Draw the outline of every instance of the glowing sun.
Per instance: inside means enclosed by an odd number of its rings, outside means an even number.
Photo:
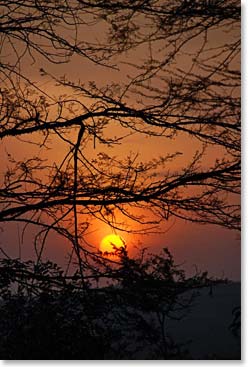
[[[125,242],[123,238],[118,235],[112,234],[105,236],[102,240],[99,247],[100,251],[103,253],[113,254],[115,250],[116,249],[120,249],[120,248],[125,246]]]

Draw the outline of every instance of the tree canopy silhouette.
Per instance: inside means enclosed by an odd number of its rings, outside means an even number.
[[[90,1],[74,0],[66,3],[62,1],[4,1],[1,7],[1,60],[0,64],[1,92],[1,114],[0,137],[4,147],[17,142],[26,146],[30,143],[30,153],[23,160],[6,153],[7,164],[0,191],[0,222],[20,222],[36,225],[43,245],[49,232],[54,231],[70,240],[78,258],[81,270],[91,250],[85,247],[83,238],[90,225],[90,218],[98,218],[116,229],[122,225],[117,216],[126,217],[144,226],[143,232],[153,229],[162,221],[174,217],[205,224],[216,224],[232,229],[240,229],[239,202],[240,180],[240,2],[235,0],[181,1],[139,0],[135,1]],[[135,149],[124,157],[118,156],[118,150],[110,147],[125,146],[127,139],[132,135],[157,139],[160,146],[159,153],[149,161],[137,155]],[[196,147],[192,159],[179,168],[172,168],[177,157],[186,153],[182,143],[188,139]],[[88,80],[82,81],[86,74],[81,69],[85,66],[103,74],[119,76],[112,82],[98,82],[92,74]],[[60,160],[51,161],[52,149],[56,150],[60,141],[65,147]],[[73,60],[83,60],[77,71],[77,78],[73,77]],[[167,151],[167,147],[179,138],[182,147]],[[213,147],[218,157],[209,163],[206,158]],[[35,76],[28,69],[29,64],[40,73]],[[92,156],[95,149],[98,153],[97,157]],[[117,128],[116,136],[110,133]]]

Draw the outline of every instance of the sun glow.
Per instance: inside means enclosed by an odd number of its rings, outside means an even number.
[[[116,249],[119,249],[125,246],[125,242],[123,238],[118,235],[112,234],[105,236],[102,240],[99,247],[100,251],[105,254],[113,255]]]

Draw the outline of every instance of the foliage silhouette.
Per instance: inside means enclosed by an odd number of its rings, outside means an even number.
[[[112,285],[95,288],[89,281],[87,291],[82,285],[79,273],[67,278],[57,265],[50,262],[40,264],[38,269],[36,263],[29,261],[23,264],[19,260],[1,259],[0,273],[1,307],[0,328],[1,332],[0,353],[2,358],[7,359],[135,359],[139,357],[143,359],[167,359],[190,358],[184,346],[173,340],[167,330],[167,321],[171,318],[179,319],[186,315],[197,293],[198,289],[223,282],[208,278],[206,273],[198,274],[191,278],[186,278],[184,271],[175,266],[172,254],[165,248],[163,254],[150,256],[141,261],[141,257],[134,259],[130,259],[127,253],[121,254],[121,266],[112,269]]]
[[[205,224],[217,224],[232,229],[240,229],[239,204],[240,180],[240,3],[235,0],[208,2],[154,1],[97,1],[91,2],[75,0],[66,5],[61,1],[41,1],[34,3],[27,0],[21,3],[7,2],[3,5],[2,46],[3,60],[0,65],[0,73],[3,86],[1,90],[1,116],[0,137],[3,142],[22,141],[24,150],[27,142],[39,146],[39,153],[30,153],[28,158],[19,160],[13,155],[6,156],[8,164],[1,190],[1,222],[32,223],[40,232],[40,242],[51,230],[71,240],[78,258],[85,249],[82,238],[89,228],[93,217],[121,230],[128,220],[144,225],[141,231],[155,231],[160,222],[174,217]],[[126,137],[132,134],[156,138],[162,147],[176,140],[173,152],[162,150],[150,161],[133,153],[123,158],[107,148],[126,144]],[[102,73],[119,71],[122,81],[102,84],[96,80],[87,82],[75,81],[71,75],[64,75],[63,64],[73,65],[73,56],[86,61],[94,68],[102,68]],[[41,59],[45,61],[40,73],[46,83],[56,83],[57,92],[53,95],[40,83],[30,77],[23,66],[31,57],[36,73]],[[172,168],[180,154],[184,156],[186,152],[179,148],[176,139],[192,141],[196,153],[179,169]],[[47,150],[57,151],[59,141],[66,145],[60,161],[47,159]],[[217,158],[206,163],[212,148],[217,148]],[[85,29],[100,36],[97,44]],[[108,131],[116,126],[120,129],[114,137]],[[51,72],[53,64],[58,65],[58,73]],[[223,36],[224,32],[229,34],[228,45]],[[93,159],[94,147],[99,149]],[[128,61],[136,56],[137,62]],[[79,214],[81,229],[77,225]],[[8,58],[9,48],[13,56]],[[127,68],[120,71],[123,64]],[[66,92],[59,96],[61,90]]]

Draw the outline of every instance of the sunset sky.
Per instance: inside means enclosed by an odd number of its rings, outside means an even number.
[[[203,271],[207,270],[211,276],[226,277],[235,280],[240,280],[241,253],[239,233],[213,225],[200,225],[177,218],[171,218],[160,223],[160,229],[150,229],[151,233],[145,234],[143,227],[131,219],[123,218],[117,216],[116,220],[121,222],[120,230],[114,230],[98,219],[89,218],[89,227],[85,234],[85,246],[97,250],[103,238],[109,234],[116,233],[124,238],[130,255],[134,256],[140,248],[148,248],[148,252],[158,252],[164,247],[168,247],[174,255],[176,262],[181,263],[190,275],[197,269]],[[113,82],[125,84],[137,71],[130,63],[138,64],[148,53],[148,47],[142,46],[113,59],[119,69],[113,69],[94,64],[78,56],[74,56],[68,64],[51,65],[39,55],[35,55],[35,63],[27,54],[22,61],[22,67],[28,77],[41,89],[50,96],[50,102],[62,95],[80,101],[89,107],[91,102],[78,91],[61,86],[56,81],[51,79],[50,74],[58,78],[64,75],[72,82],[94,82],[98,85],[106,87]],[[175,159],[168,163],[158,175],[166,175],[166,172],[178,172],[186,167],[192,160],[196,151],[202,149],[203,144],[192,137],[185,138],[185,134],[180,133],[172,139],[161,137],[146,136],[120,126],[116,122],[105,128],[105,136],[115,139],[123,135],[123,140],[118,144],[109,147],[96,140],[95,145],[92,138],[86,137],[83,150],[88,160],[98,159],[100,153],[108,153],[113,158],[124,159],[128,156],[133,157],[137,156],[136,160],[137,164],[154,159],[166,154],[178,153]],[[59,166],[68,150],[68,144],[54,135],[48,141],[48,150],[25,141],[26,135],[18,141],[14,138],[8,138],[0,142],[0,169],[2,173],[11,165],[8,161],[8,153],[18,160],[27,159],[32,156],[46,159],[51,165],[55,163]],[[21,236],[22,224],[10,223],[2,226],[3,230],[0,239],[0,245],[10,256],[17,257],[21,254],[23,259],[27,259],[35,255],[33,248],[30,244],[36,233],[32,225],[28,225],[22,241]],[[67,255],[70,251],[70,245],[54,234],[48,236],[44,254],[44,258],[52,259],[62,265],[66,265]],[[176,65],[187,71],[191,70],[192,58],[202,46],[202,37],[195,39],[185,46],[188,56],[182,55],[178,56]],[[202,167],[206,168],[212,166],[217,158],[222,159],[227,153],[218,146],[212,145],[207,147],[201,162]],[[228,43],[231,38],[239,37],[235,28],[231,34],[216,30],[209,35],[208,41],[211,48],[217,47],[219,43]],[[104,26],[98,25],[93,32],[88,32],[87,37],[97,39],[104,31]],[[153,51],[158,58],[163,57],[159,53],[161,43],[157,43]],[[154,80],[153,87],[164,88],[163,80]],[[82,110],[79,104],[72,107],[74,115],[80,114]],[[37,173],[42,179],[47,180],[47,171]],[[129,100],[130,105],[139,106],[139,100]],[[76,138],[76,134],[73,130],[68,134],[72,140]],[[235,67],[239,67],[239,57],[233,61]],[[51,109],[49,120],[57,113]],[[41,68],[48,74],[42,76]],[[34,133],[32,139],[40,139]],[[175,66],[171,64],[171,73]],[[16,56],[12,53],[10,60]],[[86,219],[79,216],[82,222]],[[144,214],[140,208],[140,214]]]

